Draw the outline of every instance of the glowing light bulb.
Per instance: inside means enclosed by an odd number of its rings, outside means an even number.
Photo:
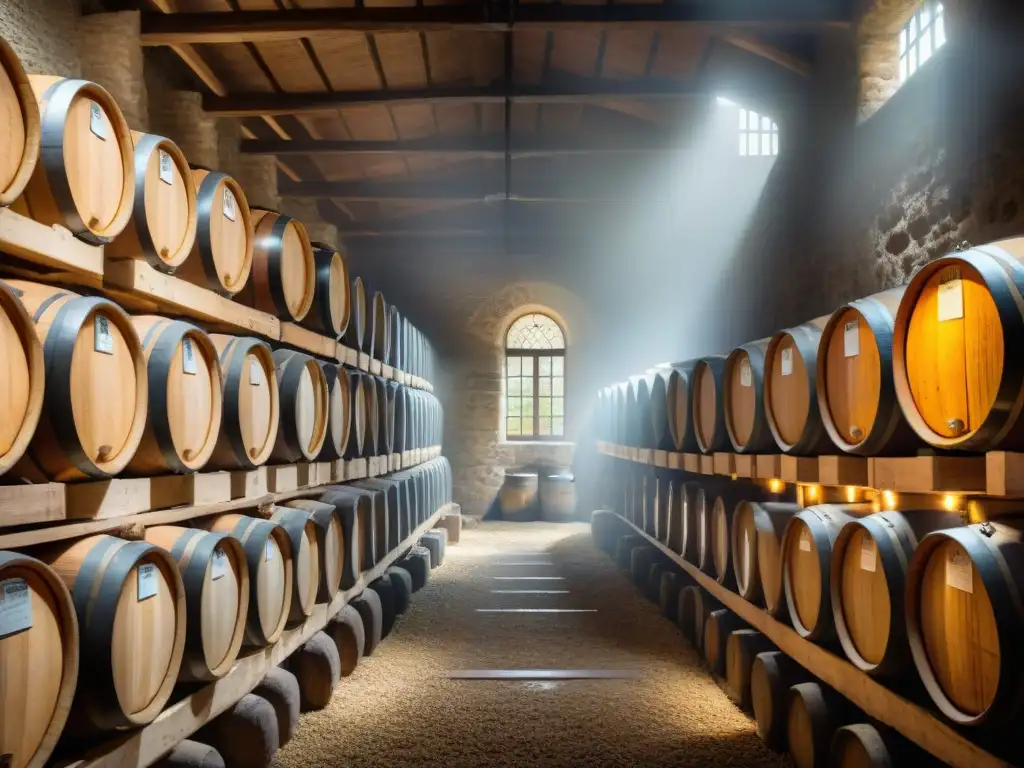
[[[896,494],[886,489],[883,493],[883,499],[884,505],[887,510],[895,510],[896,506]]]
[[[846,499],[848,503],[853,503],[856,498],[856,488],[852,486],[846,486],[845,491]]]
[[[948,511],[955,511],[959,505],[959,501],[957,497],[950,494],[944,495],[943,502],[944,508]]]
[[[775,493],[780,493],[784,487],[784,483],[778,479],[774,478],[769,480],[769,488],[770,492]]]

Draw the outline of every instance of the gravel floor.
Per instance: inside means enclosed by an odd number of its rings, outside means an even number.
[[[787,761],[763,748],[751,719],[736,708],[703,668],[696,654],[654,605],[642,599],[612,561],[593,547],[588,525],[486,523],[463,532],[462,543],[449,547],[445,565],[432,572],[429,585],[414,596],[412,607],[389,638],[342,683],[327,710],[303,715],[297,737],[279,752],[275,763],[282,768],[305,766],[442,766],[449,768],[476,766],[784,766]],[[638,669],[640,680],[573,681],[546,683],[447,680],[443,675],[454,669]],[[514,607],[597,609],[594,613],[550,614],[478,613],[476,609]],[[493,589],[556,589],[570,592],[550,595],[492,594]],[[549,581],[502,581],[493,576],[562,576]],[[517,566],[500,564],[543,559],[552,565]],[[543,553],[548,556],[516,557],[522,553]]]

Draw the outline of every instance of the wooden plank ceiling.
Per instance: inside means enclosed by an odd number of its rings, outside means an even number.
[[[277,155],[282,192],[320,197],[321,212],[353,237],[379,236],[414,237],[418,232],[406,224],[443,211],[455,211],[471,222],[479,208],[510,192],[555,206],[567,178],[593,190],[588,178],[608,178],[609,169],[619,173],[637,153],[661,152],[678,140],[680,129],[709,102],[705,83],[713,57],[746,57],[769,70],[774,82],[799,81],[809,70],[809,43],[817,26],[843,24],[826,16],[793,25],[722,23],[507,24],[508,13],[542,6],[549,0],[525,0],[514,8],[458,5],[448,0],[195,0],[152,0],[143,28],[148,45],[169,44],[206,85],[209,109],[241,116],[246,151]],[[325,11],[354,8],[348,19],[394,8],[398,21],[367,30],[349,27],[324,31],[312,23],[294,33],[275,21],[294,11]],[[498,23],[474,25],[401,23],[401,7],[431,12],[439,6],[481,12]],[[233,14],[244,20],[246,12],[264,12],[259,20],[271,22],[274,34],[256,34],[259,25],[207,42],[210,14]],[[175,20],[160,14],[192,14],[177,37],[160,34]],[[602,0],[564,0],[569,5],[602,5]],[[698,15],[714,2],[683,0],[692,3]],[[810,0],[774,0],[768,4],[804,3]],[[701,98],[673,98],[690,90]],[[491,226],[487,212],[481,212],[482,226]],[[618,9],[634,0],[616,0]]]

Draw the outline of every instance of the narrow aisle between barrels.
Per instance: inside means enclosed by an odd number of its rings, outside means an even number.
[[[487,523],[463,532],[461,544],[449,546],[445,564],[434,572],[390,637],[345,680],[327,709],[303,715],[298,733],[275,759],[280,768],[329,765],[364,766],[642,766],[782,766],[786,761],[765,749],[751,719],[738,710],[703,668],[700,659],[678,631],[592,543],[589,526],[583,524]],[[460,670],[587,670],[602,679],[554,680],[449,679],[447,675]]]

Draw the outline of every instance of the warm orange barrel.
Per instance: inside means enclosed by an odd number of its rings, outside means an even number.
[[[255,338],[213,334],[209,338],[218,351],[223,385],[222,427],[214,451],[207,466],[212,469],[253,469],[266,463],[275,447],[280,416],[279,392],[274,362],[270,348],[265,342]]]
[[[726,359],[723,375],[723,417],[727,434],[733,449],[740,453],[774,452],[777,447],[767,420],[765,408],[764,387],[765,355],[770,339],[763,339],[742,345],[733,350]]]
[[[171,273],[189,257],[195,242],[198,221],[196,191],[191,179],[191,172],[185,156],[174,142],[164,137],[132,131],[134,158],[134,199],[132,216],[127,227],[105,250],[105,254],[113,258],[143,260],[160,271]]]
[[[44,563],[19,553],[0,551],[0,596],[4,609],[0,614],[0,709],[5,714],[0,721],[0,754],[8,756],[10,768],[25,768],[45,765],[66,722],[78,679],[79,661],[79,644],[77,620],[71,597],[63,581]]]
[[[22,281],[11,281],[7,285],[19,292],[22,304],[33,316],[37,336],[42,343],[47,375],[43,412],[28,452],[22,458],[17,467],[18,475],[39,483],[47,479],[63,482],[88,478],[102,479],[120,473],[134,456],[147,422],[148,383],[145,357],[133,323],[120,307],[106,299],[80,296],[64,289]]]
[[[16,207],[44,225],[62,225],[79,238],[91,244],[102,245],[108,243],[124,230],[132,214],[135,188],[132,139],[129,128],[117,104],[107,91],[95,83],[44,75],[30,75],[29,80],[40,110],[41,142],[39,161]]]
[[[320,561],[321,556],[316,524],[313,520],[310,512],[304,509],[281,506],[275,506],[273,510],[272,521],[280,525],[288,535],[291,544],[293,576],[289,620],[293,622],[300,622],[311,616],[320,587],[319,581],[321,568]]]
[[[728,444],[728,440],[723,412],[723,405],[725,392],[723,377],[726,357],[721,356],[710,356],[700,359],[694,369],[691,389],[693,425],[697,445],[701,452],[708,453],[725,450]]]
[[[861,716],[846,699],[823,683],[805,682],[794,685],[789,691],[789,703],[786,721],[788,749],[795,768],[817,768],[826,765],[833,737],[837,729]]]
[[[1019,640],[1024,632],[1024,613],[1019,594],[1024,582],[1024,519],[1009,516],[993,522],[953,528],[931,533],[920,541],[907,573],[906,612],[907,631],[916,668],[933,701],[946,717],[961,725],[985,725],[995,728],[1019,724],[1024,705],[1024,662],[1019,651]]]
[[[180,669],[186,638],[186,601],[183,583],[174,559],[166,551],[143,541],[130,541],[99,534],[62,546],[41,555],[70,589],[78,620],[81,659],[79,681],[72,718],[74,730],[115,730],[149,723],[159,714],[170,697]]]
[[[370,346],[372,358],[384,362],[390,357],[390,314],[387,302],[381,292],[375,292],[372,301],[371,338]]]
[[[277,462],[288,463],[314,460],[322,449],[327,436],[329,417],[329,392],[324,371],[315,359],[303,353],[289,350],[277,350],[273,354],[280,396],[280,416],[277,438],[271,457]]]
[[[134,474],[144,475],[170,472],[183,473],[199,471],[212,455],[219,436],[222,418],[222,379],[217,350],[204,331],[186,322],[154,316],[132,317],[132,322],[142,341],[147,364],[149,401],[146,429],[139,447],[127,469]]]
[[[812,455],[827,451],[831,444],[822,422],[819,410],[816,385],[817,357],[821,331],[829,317],[823,317],[793,328],[782,331],[773,336],[765,352],[764,383],[764,402],[768,423],[777,445],[783,452],[799,455]]]
[[[40,149],[40,117],[38,105],[27,76],[17,56],[5,40],[0,37],[0,122],[5,128],[5,141],[0,153],[0,206],[8,206],[16,200],[29,182],[38,161]]]
[[[313,304],[316,288],[316,268],[312,246],[304,225],[295,218],[269,210],[254,208],[252,214],[254,233],[253,265],[251,278],[241,298],[250,306],[289,321],[300,322],[307,316]]]
[[[195,190],[197,210],[197,228],[195,241],[190,256],[177,270],[176,276],[226,296],[232,296],[240,292],[248,283],[253,260],[254,236],[251,210],[243,191],[236,180],[225,174],[193,165],[191,172],[191,182]]]
[[[1024,421],[1020,417],[1024,399],[1024,367],[1017,364],[1024,331],[1024,236],[951,254],[925,265],[909,283],[896,315],[893,343],[893,374],[898,401],[910,425],[922,439],[936,447],[977,451],[995,449],[1017,450],[1024,447]]]
[[[744,500],[738,503],[734,512],[730,533],[733,570],[736,582],[736,591],[749,602],[763,604],[771,615],[778,616],[784,605],[782,590],[782,553],[781,544],[786,526],[791,518],[802,510],[798,504]]]
[[[919,444],[900,410],[893,381],[893,333],[895,318],[905,288],[900,287],[852,302],[836,310],[825,325],[819,344],[816,379],[817,398],[823,423],[832,441],[844,451],[861,455],[906,454]]]
[[[241,648],[248,611],[249,575],[247,563],[240,543],[226,533],[213,533],[200,529],[175,526],[153,526],[145,529],[145,540],[167,551],[176,562],[184,585],[187,612],[185,649],[179,678],[190,681],[211,681],[221,678],[232,668]]]
[[[43,409],[45,388],[43,349],[34,327],[32,319],[19,299],[20,290],[0,281],[0,360],[4,361],[5,375],[0,378],[0,476],[12,467],[24,454],[36,430]]]
[[[697,360],[691,360],[673,366],[669,373],[666,396],[668,426],[674,450],[678,452],[694,452],[698,450],[692,415],[692,379]]]
[[[350,308],[350,288],[349,275],[345,260],[342,254],[331,246],[321,243],[312,243],[315,271],[315,285],[313,306],[302,322],[303,326],[317,333],[339,340],[346,331],[349,322]]]
[[[367,301],[364,283],[359,276],[352,279],[350,293],[350,317],[344,336],[344,343],[349,347],[357,351],[367,352],[369,348],[370,337],[366,330],[369,323]]]
[[[321,362],[328,393],[328,414],[327,433],[318,459],[322,461],[340,459],[344,457],[350,434],[352,419],[352,381],[348,368],[331,363]]]

